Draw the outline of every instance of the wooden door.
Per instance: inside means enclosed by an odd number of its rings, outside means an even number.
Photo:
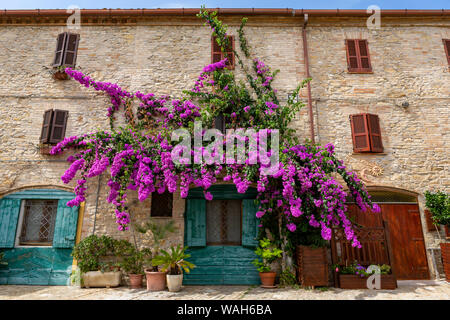
[[[398,280],[421,279],[429,279],[429,273],[424,238],[418,205],[414,204],[380,204],[383,220],[388,222],[390,244],[391,248],[391,264]]]

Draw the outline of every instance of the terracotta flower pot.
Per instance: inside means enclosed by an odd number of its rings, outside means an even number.
[[[165,289],[166,287],[166,273],[164,272],[158,272],[150,271],[146,270],[145,273],[146,275],[147,291],[161,291]]]
[[[66,80],[68,79],[68,75],[63,71],[58,71],[53,74],[53,79],[58,80]]]
[[[169,291],[172,292],[176,292],[180,291],[182,284],[183,278],[183,274],[177,275],[171,275],[167,274],[167,286]]]
[[[259,273],[262,285],[262,287],[274,287],[275,282],[276,272],[269,271],[271,272],[261,272]]]
[[[440,243],[441,250],[441,254],[444,270],[446,277],[446,281],[449,282],[450,282],[450,243]]]
[[[143,276],[142,274],[129,274],[130,286],[130,288],[135,289],[137,289],[142,288],[142,284]]]

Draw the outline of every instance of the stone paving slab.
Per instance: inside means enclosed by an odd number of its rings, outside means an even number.
[[[76,287],[60,286],[32,286],[0,285],[0,300],[210,300],[317,300],[376,300],[380,299],[397,300],[423,299],[444,300],[450,300],[450,283],[439,281],[398,281],[399,288],[395,290],[345,290],[333,288],[319,289],[304,289],[288,288],[268,289],[252,286],[184,286],[179,293],[171,293],[167,291],[155,292],[148,292],[144,289],[131,289],[125,286],[107,289],[103,288],[96,288],[84,289]]]

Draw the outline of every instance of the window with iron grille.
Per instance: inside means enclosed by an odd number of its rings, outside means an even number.
[[[242,220],[241,216],[242,208],[242,200],[212,200],[206,202],[206,232],[207,236],[206,241],[207,245],[241,245],[242,237]]]
[[[151,216],[154,217],[172,217],[173,201],[173,194],[167,191],[161,194],[160,195],[157,191],[152,193],[151,204]]]
[[[372,68],[371,64],[370,57],[367,40],[355,39],[347,39],[345,42],[346,46],[348,67],[348,72],[361,73],[368,73],[372,72]]]
[[[28,245],[51,246],[53,241],[54,232],[57,210],[58,200],[24,200],[25,202],[23,208],[23,215],[20,235],[19,240],[19,245]]]
[[[217,44],[216,37],[212,37],[211,40],[212,41],[211,48],[211,62],[214,63],[218,62],[226,58],[227,58],[227,62],[226,64],[228,69],[234,69],[235,65],[234,51],[234,36],[227,36],[228,42],[228,46],[226,47],[224,52],[221,51],[221,47]]]

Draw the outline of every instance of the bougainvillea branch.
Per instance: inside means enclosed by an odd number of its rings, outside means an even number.
[[[245,193],[251,185],[256,185],[260,207],[256,214],[264,225],[267,216],[276,215],[283,219],[285,231],[294,232],[300,223],[307,222],[311,227],[319,228],[323,239],[330,240],[332,226],[344,228],[347,239],[352,241],[353,246],[360,246],[346,213],[346,192],[335,176],[340,175],[347,185],[351,195],[361,209],[379,211],[378,205],[372,203],[363,183],[336,158],[333,145],[329,144],[323,146],[298,143],[298,138],[289,124],[304,104],[296,99],[306,80],[297,86],[285,103],[280,102],[273,84],[277,71],[272,72],[260,59],[253,57],[243,31],[245,18],[239,30],[240,49],[245,54],[243,59],[236,50],[235,55],[248,82],[236,81],[233,71],[227,69],[227,59],[205,66],[201,72],[192,89],[184,91],[182,97],[177,99],[166,96],[156,97],[153,93],[129,92],[115,84],[95,81],[81,72],[67,68],[66,73],[81,84],[103,92],[109,97],[111,104],[107,111],[111,126],[111,131],[100,131],[75,137],[66,138],[52,149],[51,154],[60,153],[69,148],[76,148],[77,153],[69,158],[71,165],[62,177],[63,183],[69,183],[79,173],[80,177],[75,188],[76,197],[68,205],[78,205],[84,200],[86,180],[109,171],[108,187],[110,191],[107,200],[115,206],[116,220],[120,230],[127,230],[131,215],[126,209],[128,190],[136,190],[139,200],[143,201],[154,192],[174,192],[180,188],[181,198],[186,198],[190,187],[194,186],[203,188],[206,200],[211,200],[212,196],[208,189],[220,179],[234,182],[239,193]],[[248,160],[243,163],[217,161],[212,163],[191,161],[177,163],[171,158],[178,141],[171,141],[171,135],[174,130],[183,127],[193,134],[196,120],[202,120],[204,128],[212,126],[218,115],[224,118],[227,129],[279,130],[280,138],[279,162],[271,176],[263,174],[265,166]],[[199,15],[211,29],[222,49],[227,46],[227,27],[218,20],[215,13],[202,10]],[[115,129],[114,113],[122,110],[127,126]],[[204,142],[187,153],[195,158],[208,150]],[[249,152],[249,158],[258,156]],[[225,138],[216,144],[225,143]],[[248,138],[244,144],[250,145]]]

